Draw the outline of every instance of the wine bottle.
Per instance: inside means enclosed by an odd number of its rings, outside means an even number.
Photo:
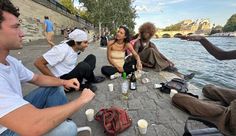
[[[130,90],[136,90],[137,89],[137,85],[135,73],[135,67],[133,64],[132,69],[133,67],[133,71],[131,75],[130,82]]]

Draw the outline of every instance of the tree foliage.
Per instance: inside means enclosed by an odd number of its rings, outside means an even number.
[[[223,31],[226,32],[231,32],[236,31],[236,14],[235,14],[231,16],[228,20],[226,24],[223,28]]]
[[[80,2],[84,3],[84,5],[87,9],[87,13],[89,20],[90,21],[94,23],[94,24],[98,26],[99,22],[104,26],[108,27],[111,31],[117,28],[118,26],[126,24],[132,31],[134,28],[134,24],[135,26],[134,19],[137,17],[135,9],[131,6],[132,2],[132,0],[80,0]]]
[[[169,26],[168,26],[162,30],[165,31],[179,31],[181,28],[181,23],[179,23]]]
[[[70,14],[78,15],[79,14],[79,10],[75,8],[72,1],[70,0],[60,0],[60,3],[65,7],[72,13]]]
[[[219,25],[218,25],[214,27],[213,27],[210,33],[211,34],[219,33],[223,32],[222,28],[223,30],[223,27]]]

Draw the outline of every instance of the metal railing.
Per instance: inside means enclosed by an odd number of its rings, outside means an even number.
[[[65,16],[78,22],[82,24],[87,27],[90,27],[95,28],[95,26],[93,24],[77,15],[70,14],[72,13],[65,7],[56,1],[54,0],[31,0],[33,1],[44,6],[53,10]]]

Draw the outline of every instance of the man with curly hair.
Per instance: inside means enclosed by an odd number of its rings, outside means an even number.
[[[142,25],[141,25],[139,29],[140,39],[135,42],[134,48],[135,50],[139,55],[143,65],[150,68],[154,68],[157,71],[168,70],[166,71],[176,72],[177,70],[177,68],[175,68],[173,63],[168,59],[160,52],[158,50],[154,43],[153,44],[150,40],[154,35],[156,31],[156,29],[153,23],[147,22]]]

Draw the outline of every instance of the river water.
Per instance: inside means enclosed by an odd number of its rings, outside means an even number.
[[[205,49],[199,42],[187,41],[181,40],[177,38],[162,38],[158,39],[152,39],[152,43],[153,41],[162,54],[163,53],[166,57],[172,61],[179,70],[179,72],[186,74],[193,72],[195,73],[195,77],[191,81],[191,83],[197,86],[202,88],[205,84],[213,84],[218,85],[223,87],[232,88],[236,89],[236,60],[227,60],[221,61],[216,59],[208,53]],[[224,50],[236,50],[236,37],[209,37],[208,40],[218,47]]]

